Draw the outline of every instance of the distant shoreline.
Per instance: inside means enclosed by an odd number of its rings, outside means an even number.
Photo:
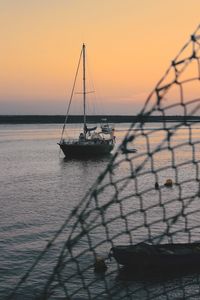
[[[145,116],[147,117],[141,116],[119,115],[98,115],[94,116],[87,116],[87,123],[101,123],[101,120],[106,118],[109,123],[122,123],[145,122],[150,122],[148,123],[157,122],[195,122],[200,122],[200,116],[186,116],[188,117],[180,116]],[[0,124],[51,124],[55,123],[60,124],[64,123],[65,117],[64,115],[0,115]],[[73,115],[68,117],[68,123],[82,123],[84,117],[80,115]]]

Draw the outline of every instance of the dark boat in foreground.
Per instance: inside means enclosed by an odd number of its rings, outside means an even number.
[[[110,256],[113,256],[119,264],[127,268],[135,269],[140,270],[159,268],[165,268],[169,269],[182,268],[182,269],[200,266],[200,242],[193,243],[187,243],[167,244],[163,244],[155,245],[144,243],[140,243],[135,245],[121,246],[116,246],[111,248]]]

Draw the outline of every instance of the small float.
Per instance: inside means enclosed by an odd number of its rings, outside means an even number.
[[[167,179],[164,185],[167,187],[172,187],[173,186],[173,182],[172,179]]]
[[[104,259],[101,257],[96,257],[94,264],[94,272],[97,273],[102,273],[106,272],[107,268],[107,266]]]

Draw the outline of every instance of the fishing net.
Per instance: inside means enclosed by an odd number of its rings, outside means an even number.
[[[33,298],[40,299],[199,299],[200,295],[199,273],[183,275],[162,279],[161,273],[157,278],[136,278],[124,278],[121,267],[113,260],[107,259],[111,248],[118,245],[127,245],[147,242],[152,244],[171,243],[190,243],[198,240],[200,231],[200,143],[197,125],[200,105],[200,57],[199,53],[200,45],[200,25],[175,58],[166,72],[148,98],[141,112],[137,117],[138,122],[132,124],[121,144],[113,155],[106,169],[98,178],[87,194],[73,210],[63,225],[48,244],[30,269],[19,282],[9,298],[19,299],[33,285],[40,269],[41,288],[34,287]],[[160,120],[156,125],[147,125],[147,119]],[[168,122],[171,116],[176,116],[175,122]],[[43,272],[48,263],[49,271]],[[106,267],[103,262],[99,257],[105,258]]]

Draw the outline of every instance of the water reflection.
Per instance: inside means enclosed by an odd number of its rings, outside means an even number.
[[[112,153],[108,153],[103,156],[89,157],[85,156],[81,157],[64,157],[62,160],[62,162],[67,163],[76,162],[80,162],[82,163],[86,162],[88,163],[99,162],[97,163],[101,162],[108,163],[111,159],[113,156],[113,154]]]

